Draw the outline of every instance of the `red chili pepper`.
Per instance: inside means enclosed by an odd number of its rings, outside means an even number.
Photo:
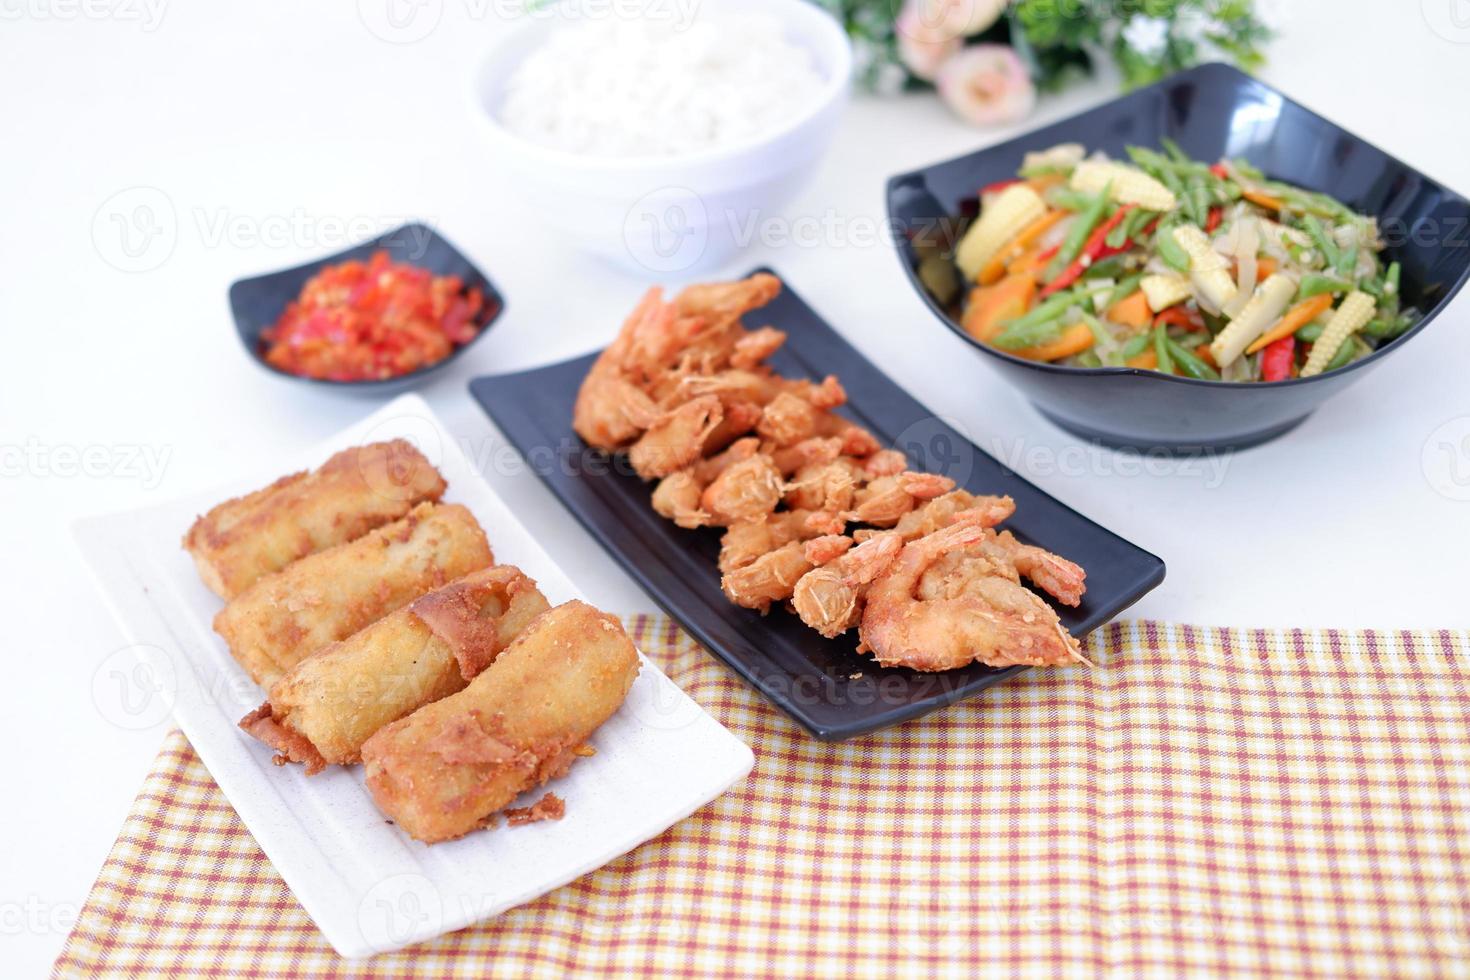
[[[1023,178],[1013,178],[999,181],[986,185],[980,189],[979,193],[982,198],[987,195],[1001,191],[1009,187],[1023,182]]]
[[[1155,317],[1154,322],[1156,326],[1161,324],[1174,325],[1197,331],[1203,328],[1203,321],[1198,314],[1190,310],[1182,304],[1178,304],[1159,312]]]
[[[1208,233],[1213,233],[1219,226],[1222,220],[1223,214],[1222,209],[1218,205],[1210,208],[1207,219],[1205,230]]]
[[[1060,243],[1039,253],[1036,260],[1038,264],[1045,263],[1055,256],[1060,250]]]
[[[1106,246],[1107,235],[1123,220],[1134,205],[1128,204],[1121,207],[1094,230],[1077,257],[1068,267],[1038,293],[1038,298],[1044,298],[1070,285],[1078,279],[1093,262],[1124,251],[1131,244],[1127,241],[1120,247],[1113,249]]]
[[[1288,335],[1268,345],[1263,349],[1261,365],[1263,382],[1281,381],[1289,378],[1294,358],[1295,348],[1295,336]]]
[[[1208,168],[1212,174],[1222,179],[1228,179],[1229,175],[1223,163],[1217,162]]]

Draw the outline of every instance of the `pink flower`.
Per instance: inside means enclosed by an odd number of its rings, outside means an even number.
[[[895,24],[899,57],[912,74],[924,80],[933,81],[940,65],[960,48],[965,38],[988,29],[1004,11],[1007,0],[906,0]]]
[[[929,23],[920,9],[924,0],[907,0],[895,23],[898,58],[915,77],[933,82],[941,64],[961,48],[963,41],[962,36],[949,33],[937,25]]]
[[[941,97],[958,116],[976,125],[989,126],[1014,122],[1028,115],[1035,105],[1036,92],[1025,66],[1009,45],[982,44],[966,47],[945,60],[940,66],[935,80]]]

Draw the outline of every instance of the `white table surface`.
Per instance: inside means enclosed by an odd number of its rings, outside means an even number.
[[[497,28],[494,4],[425,0],[440,23],[416,44],[385,44],[358,17],[374,3],[301,4],[275,0],[239,6],[110,0],[85,8],[55,0],[0,1],[0,176],[5,195],[0,234],[0,490],[8,686],[1,718],[11,792],[0,815],[0,973],[37,976],[55,956],[168,725],[121,726],[96,680],[123,645],[69,539],[71,519],[185,493],[324,437],[370,411],[372,404],[274,380],[247,364],[232,331],[224,291],[234,277],[291,265],[416,215],[437,226],[487,269],[510,298],[508,313],[489,337],[421,393],[476,452],[502,443],[464,390],[470,376],[538,365],[592,349],[607,339],[643,285],[574,254],[546,235],[496,170],[466,108],[466,80],[475,56]],[[777,266],[829,320],[937,413],[960,420],[983,448],[1014,458],[1041,487],[1167,559],[1169,579],[1135,609],[1136,615],[1207,624],[1464,628],[1470,543],[1469,295],[1421,338],[1283,440],[1202,466],[1138,461],[1088,449],[1045,421],[919,305],[887,244],[873,239],[886,175],[1007,137],[958,125],[934,97],[855,102],[818,178],[784,215],[829,221],[836,230],[826,246],[754,247],[726,270]],[[1290,3],[1267,80],[1456,188],[1470,188],[1463,94],[1470,89],[1470,28],[1456,29],[1450,0],[1424,0],[1387,15],[1382,4],[1317,0]],[[489,477],[597,605],[625,612],[654,608],[529,473],[490,472]],[[173,251],[144,253],[148,271],[125,272],[111,216],[143,202],[175,217]],[[1043,102],[1032,126],[1107,98],[1100,82]]]

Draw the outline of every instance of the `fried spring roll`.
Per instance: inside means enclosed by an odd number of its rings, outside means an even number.
[[[220,504],[195,521],[182,542],[193,557],[205,585],[226,600],[234,598],[263,577],[315,552],[351,541],[373,529],[404,517],[419,502],[440,500],[446,482],[422,454],[408,441],[396,440],[349,449],[334,455],[315,471],[288,475],[265,488]]]
[[[524,791],[566,772],[589,737],[623,702],[640,667],[636,651],[617,619],[575,600],[544,613],[463,691],[426,706],[378,731],[362,747],[368,787],[380,809],[416,839],[429,843],[457,838],[483,825]]]
[[[279,677],[315,651],[349,636],[428,591],[494,562],[485,536],[472,514],[461,505],[424,504],[415,508],[406,518],[368,533],[351,542],[310,555],[265,578],[228,603],[215,618],[214,627],[255,682],[268,690]]]
[[[332,644],[300,662],[272,686],[269,701],[240,721],[241,727],[277,750],[276,763],[303,762],[312,775],[328,764],[349,764],[359,760],[362,743],[379,729],[422,706],[458,692],[496,658],[549,604],[532,580],[513,566],[497,566],[473,572],[417,599],[340,642]]]

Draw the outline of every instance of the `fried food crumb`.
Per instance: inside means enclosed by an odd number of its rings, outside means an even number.
[[[560,820],[565,814],[565,802],[554,793],[549,792],[531,807],[519,808],[511,808],[504,811],[509,826],[518,826],[546,820]]]
[[[853,673],[849,675],[849,680],[855,680],[859,679],[863,677],[863,672],[859,671]]]
[[[573,754],[578,757],[583,758],[594,756],[597,752],[594,746],[584,743],[573,750]]]

